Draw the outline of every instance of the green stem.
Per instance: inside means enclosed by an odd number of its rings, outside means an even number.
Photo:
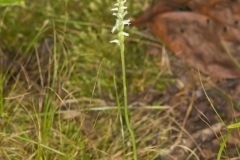
[[[125,49],[124,40],[124,36],[121,35],[119,36],[120,44],[121,59],[122,65],[122,78],[123,86],[124,102],[124,116],[126,123],[130,136],[131,141],[132,143],[133,155],[133,159],[136,160],[137,160],[137,154],[136,143],[135,136],[130,123],[129,116],[128,106],[127,89],[126,76],[125,59],[125,53],[124,55]]]

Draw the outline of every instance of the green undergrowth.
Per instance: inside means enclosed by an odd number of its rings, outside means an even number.
[[[57,159],[74,159],[78,160],[128,158],[132,156],[130,146],[123,145],[123,141],[129,138],[124,125],[119,122],[115,95],[114,76],[118,77],[116,83],[121,91],[121,76],[120,55],[117,47],[108,42],[114,38],[110,31],[114,23],[114,18],[111,14],[111,9],[114,2],[110,0],[78,0],[32,1],[26,0],[25,7],[21,6],[1,7],[0,14],[0,39],[1,57],[5,57],[5,62],[1,62],[0,87],[0,159],[36,159],[40,160]],[[132,96],[142,92],[147,89],[154,87],[159,93],[167,87],[169,80],[160,76],[160,67],[161,55],[153,56],[146,53],[154,42],[139,36],[136,28],[128,28],[131,37],[126,42],[126,50],[128,94]],[[133,128],[136,132],[139,157],[151,159],[166,152],[161,145],[154,148],[148,148],[146,144],[151,142],[153,134],[159,133],[158,129],[161,125],[162,119],[167,117],[161,118],[152,124],[152,119],[156,119],[161,113],[161,107],[155,112],[149,111],[150,115],[134,109],[130,110]],[[148,4],[145,0],[134,0],[129,3],[129,15],[136,16],[143,10],[142,3],[146,8]],[[166,140],[166,135],[169,131],[162,131],[162,145]],[[155,129],[147,128],[147,126],[155,126]],[[162,102],[156,102],[156,106]],[[165,127],[170,130],[171,126]],[[146,130],[154,130],[149,132]]]

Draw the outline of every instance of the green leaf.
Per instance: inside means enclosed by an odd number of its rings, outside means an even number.
[[[239,122],[232,124],[227,127],[229,129],[240,128],[240,122]]]
[[[16,5],[20,6],[24,6],[25,5],[24,0],[0,0],[0,6],[16,6]]]

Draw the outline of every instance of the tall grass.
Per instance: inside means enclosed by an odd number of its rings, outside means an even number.
[[[2,72],[2,68],[3,70],[2,66],[1,66],[0,71],[0,117],[4,116],[3,115],[4,99],[3,91],[4,87],[4,81],[5,77]],[[3,6],[8,6],[17,5],[24,6],[24,0],[0,0],[0,7]],[[1,30],[2,22],[0,22],[0,32]],[[0,66],[1,65],[2,65],[1,63]]]
[[[4,105],[4,97],[3,93],[4,85],[4,79],[5,79],[2,73],[1,72],[0,70],[0,117],[4,116],[3,115],[4,107],[3,109]]]
[[[211,99],[208,95],[202,80],[201,77],[200,71],[199,73],[198,71],[199,75],[200,83],[203,90],[204,94],[206,97],[211,107],[215,113],[218,118],[219,121],[226,127],[227,131],[226,135],[224,137],[223,133],[220,132],[221,140],[220,146],[217,154],[217,158],[215,159],[220,160],[221,160],[221,158],[224,152],[227,147],[226,146],[227,142],[230,137],[233,130],[233,129],[237,129],[240,128],[240,122],[237,122],[227,126],[223,119],[220,115],[216,108],[215,107],[212,100]],[[238,148],[236,149],[237,151],[238,153]],[[238,63],[240,62],[235,61]]]

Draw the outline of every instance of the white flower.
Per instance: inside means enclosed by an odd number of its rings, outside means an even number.
[[[130,20],[128,19],[129,20],[124,20],[123,23],[124,25],[128,25],[129,27],[130,23]]]
[[[111,32],[113,33],[118,29],[119,25],[119,20],[116,20],[116,23],[113,27]]]
[[[128,35],[129,37],[129,34],[125,32],[121,32],[122,35],[127,37]]]
[[[111,43],[115,43],[119,45],[120,43],[120,41],[116,39],[109,42]]]
[[[114,9],[110,9],[113,11],[118,11],[118,8],[112,8]]]
[[[113,16],[117,16],[115,24],[112,29],[111,32],[113,33],[117,32],[118,34],[118,36],[122,36],[125,37],[129,36],[129,34],[125,32],[124,31],[124,26],[129,26],[130,24],[130,20],[128,19],[124,19],[127,14],[128,14],[127,9],[126,5],[125,7],[126,0],[117,0],[117,3],[114,4],[114,8],[111,9]],[[120,44],[120,40],[114,39],[116,40],[109,41],[112,43]],[[121,39],[120,37],[119,39]]]

